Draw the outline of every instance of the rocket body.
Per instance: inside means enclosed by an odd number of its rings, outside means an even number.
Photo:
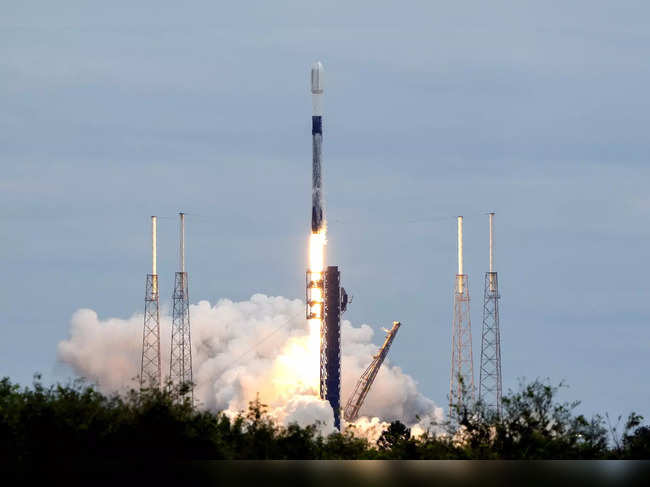
[[[311,68],[311,88],[313,109],[312,114],[312,195],[311,230],[309,249],[309,264],[307,272],[307,319],[318,321],[321,328],[324,315],[324,289],[325,253],[326,231],[322,179],[322,163],[321,159],[322,139],[322,108],[321,100],[323,92],[323,65],[319,62],[315,62]]]
[[[322,105],[323,83],[323,66],[321,62],[317,62],[312,65],[311,72],[311,81],[312,103],[313,107],[312,114],[312,144],[313,148],[312,169],[312,222],[311,220],[312,233],[320,233],[324,228],[325,222],[324,201],[322,183]]]

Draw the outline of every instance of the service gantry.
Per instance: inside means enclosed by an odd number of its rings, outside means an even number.
[[[394,321],[391,330],[384,330],[387,334],[384,343],[373,357],[373,360],[363,373],[358,381],[352,394],[346,404],[344,411],[344,419],[349,423],[353,422],[357,419],[359,412],[368,393],[387,354],[401,324],[400,322]]]

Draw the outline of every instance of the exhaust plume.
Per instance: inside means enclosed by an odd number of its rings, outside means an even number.
[[[319,398],[318,360],[319,354],[319,330],[308,326],[302,301],[256,294],[247,301],[235,302],[224,298],[213,305],[206,300],[191,306],[195,399],[202,408],[225,411],[229,416],[246,409],[259,392],[260,401],[269,405],[269,413],[281,424],[296,422],[302,426],[320,421],[323,434],[334,431],[332,410],[328,402]],[[58,344],[58,358],[77,374],[93,382],[105,393],[124,391],[138,385],[134,380],[139,369],[142,314],[135,314],[127,319],[112,318],[102,319],[91,309],[80,309],[73,314],[70,326],[70,337]],[[389,421],[398,419],[411,427],[414,434],[421,432],[432,420],[441,421],[443,410],[418,391],[416,382],[387,359],[378,375],[355,425],[356,434],[375,440]],[[356,327],[344,319],[342,323],[342,397],[347,398],[378,347],[372,341],[374,331],[366,324]],[[171,323],[170,316],[161,315],[161,348],[163,352],[163,370],[168,370]]]

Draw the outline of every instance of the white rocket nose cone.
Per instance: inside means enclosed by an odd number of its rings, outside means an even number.
[[[311,68],[311,92],[315,94],[323,93],[323,75],[324,71],[322,63],[319,61],[313,64]]]

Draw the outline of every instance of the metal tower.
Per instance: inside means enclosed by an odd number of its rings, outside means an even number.
[[[479,391],[479,400],[488,407],[494,409],[500,416],[501,410],[502,385],[501,362],[500,329],[499,318],[499,295],[497,274],[494,270],[494,256],[493,221],[494,213],[489,213],[489,271],[485,275],[481,356]]]
[[[388,352],[393,341],[401,324],[400,322],[394,321],[391,330],[384,330],[387,334],[384,344],[380,348],[376,355],[373,356],[373,360],[361,376],[352,394],[346,404],[344,411],[344,417],[347,422],[352,422],[356,420],[365,399]]]
[[[180,271],[175,273],[175,284],[173,296],[173,304],[170,369],[170,380],[177,385],[188,385],[190,389],[189,395],[193,400],[192,369],[192,363],[188,285],[188,278],[185,268],[185,238],[184,213],[180,213],[180,247],[179,251]]]
[[[340,366],[341,357],[340,350],[341,289],[340,284],[340,273],[337,266],[328,266],[325,275],[324,285],[325,289],[324,318],[321,329],[320,358],[320,398],[329,401],[333,410],[335,427],[340,430],[341,405],[340,396],[340,377],[341,373]]]
[[[151,219],[152,229],[152,273],[147,275],[146,281],[143,338],[140,379],[140,385],[141,389],[146,387],[159,388],[161,384],[160,328],[159,321],[159,301],[158,278],[156,266],[157,262],[156,231],[157,217],[152,215]]]
[[[454,406],[459,407],[465,406],[474,401],[474,383],[470,307],[470,300],[467,274],[463,274],[463,236],[462,232],[463,216],[458,216],[458,272],[456,279],[454,298],[454,309],[452,333],[452,353],[450,387],[450,416],[453,412]]]

